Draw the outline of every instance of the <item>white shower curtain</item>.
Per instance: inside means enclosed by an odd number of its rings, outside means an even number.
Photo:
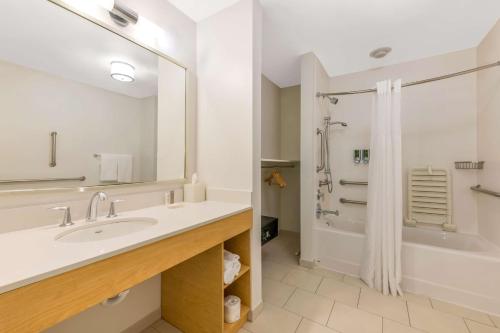
[[[377,83],[377,92],[373,104],[371,134],[371,151],[370,155],[367,218],[367,222],[365,230],[366,238],[361,269],[361,277],[369,286],[378,290],[385,295],[391,294],[395,296],[402,293],[400,286],[402,276],[401,267],[402,224],[403,220],[402,205],[402,177],[401,154],[401,122],[400,118],[401,100],[401,80],[394,81],[388,80]]]

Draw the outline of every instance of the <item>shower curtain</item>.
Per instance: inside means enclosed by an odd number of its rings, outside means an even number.
[[[402,185],[400,105],[401,101],[401,80],[394,81],[388,80],[377,83],[377,92],[374,99],[372,115],[371,136],[371,157],[369,167],[367,221],[365,229],[366,238],[361,269],[361,279],[367,283],[369,287],[377,289],[385,295],[389,294],[396,296],[402,293],[400,286],[402,277],[401,268],[402,226],[403,219],[402,204]]]

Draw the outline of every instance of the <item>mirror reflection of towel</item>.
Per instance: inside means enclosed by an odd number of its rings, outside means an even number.
[[[100,154],[101,158],[100,181],[105,182],[111,182],[128,183],[132,182],[133,166],[133,160],[132,155],[124,154]]]

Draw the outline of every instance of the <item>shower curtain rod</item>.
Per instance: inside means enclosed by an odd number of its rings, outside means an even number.
[[[498,66],[500,66],[500,61],[475,68],[470,69],[454,73],[436,77],[431,78],[423,80],[410,82],[403,84],[402,83],[402,87],[408,87],[422,84],[437,81],[446,79],[454,77],[468,74],[487,69]],[[354,91],[350,91],[327,93],[322,93],[318,92],[316,97],[338,96],[347,95],[362,94],[367,93],[376,92],[375,88],[371,89],[359,90]]]

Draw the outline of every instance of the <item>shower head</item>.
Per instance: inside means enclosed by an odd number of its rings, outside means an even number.
[[[338,103],[339,99],[333,96],[325,96],[330,100],[330,104],[331,102],[334,106],[335,105]]]
[[[344,122],[340,122],[336,121],[338,122],[332,122],[331,125],[341,125],[343,127],[347,127],[348,125],[348,124]]]

